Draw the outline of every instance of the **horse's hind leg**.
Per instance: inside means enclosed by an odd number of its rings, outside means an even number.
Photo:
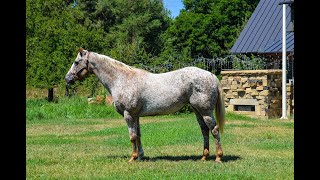
[[[206,159],[209,155],[209,129],[205,122],[204,123],[203,117],[197,112],[198,111],[194,109],[194,111],[196,115],[197,120],[200,126],[201,130],[203,136],[204,144],[203,154],[201,160],[206,160]]]
[[[223,155],[222,147],[221,146],[220,139],[219,128],[211,112],[210,115],[206,115],[202,116],[204,121],[208,127],[214,138],[216,147],[216,157],[215,161],[217,162],[221,162],[221,158]]]
[[[124,111],[124,118],[128,126],[129,133],[130,137],[130,140],[132,144],[132,154],[130,159],[129,162],[133,162],[134,161],[138,158],[139,154],[138,149],[140,141],[138,130],[138,122],[139,124],[138,118],[140,117],[137,117],[130,115],[128,111]]]

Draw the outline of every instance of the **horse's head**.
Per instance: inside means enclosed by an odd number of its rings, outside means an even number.
[[[66,80],[67,85],[72,85],[76,80],[80,80],[86,77],[90,72],[89,66],[89,62],[88,60],[90,52],[81,48],[80,48],[77,56],[75,60],[65,77],[65,82]]]

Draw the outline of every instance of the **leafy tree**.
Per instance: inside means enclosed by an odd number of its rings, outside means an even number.
[[[149,70],[160,72],[177,69],[181,63],[191,64],[197,57],[213,58],[227,55],[229,51],[257,4],[259,0],[183,0],[185,8],[181,12],[179,16],[174,19],[169,18],[169,13],[163,6],[162,1],[155,0],[47,0],[26,0],[26,7],[26,63],[27,84],[35,87],[48,89],[48,99],[53,100],[53,87],[65,82],[64,77],[76,55],[76,50],[80,47],[110,56],[127,64],[145,68],[149,66]],[[83,84],[91,87],[93,95],[97,79],[91,77]],[[151,67],[160,67],[156,69]]]
[[[79,2],[80,7],[84,10],[86,18],[87,16],[93,27],[102,28],[107,34],[106,38],[108,42],[107,49],[109,55],[130,65],[135,65],[137,66],[149,64],[151,58],[158,55],[162,49],[162,41],[160,36],[168,27],[170,19],[167,11],[165,11],[162,2],[158,0],[89,0],[84,0]],[[90,8],[86,8],[88,4],[94,5]]]
[[[76,51],[79,47],[83,47],[89,50],[109,55],[131,65],[142,66],[149,64],[153,57],[160,53],[162,47],[160,34],[164,32],[168,26],[169,17],[167,11],[165,11],[161,2],[157,0],[138,0],[129,2],[126,0],[79,0],[75,1],[67,0],[49,0],[45,1],[37,0],[27,0],[26,12],[27,24],[26,30],[27,40],[26,44],[27,46],[26,58],[27,64],[27,84],[35,87],[48,89],[48,99],[53,100],[53,88],[58,85],[64,82],[64,77],[71,64],[75,57]],[[85,80],[93,84],[97,83],[95,77],[90,77]]]
[[[27,84],[35,87],[48,89],[48,100],[53,101],[53,88],[59,84],[64,83],[64,77],[71,65],[75,57],[76,51],[79,47],[86,47],[90,48],[103,47],[103,42],[100,41],[103,39],[103,31],[95,29],[89,30],[83,25],[80,22],[85,20],[82,13],[78,7],[73,7],[69,1],[61,0],[48,0],[44,1],[40,0],[26,0],[26,57],[26,74]]]
[[[227,55],[229,51],[257,4],[259,0],[190,0],[183,0],[185,8],[181,12],[176,18],[165,33],[165,47],[161,56],[168,56],[168,54],[173,54],[180,53],[185,58],[195,58],[199,56],[207,58],[219,57]]]

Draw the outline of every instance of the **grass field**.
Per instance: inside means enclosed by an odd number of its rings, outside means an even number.
[[[222,147],[224,151],[223,163],[214,163],[214,152],[215,146],[211,135],[210,142],[211,155],[205,163],[200,160],[202,154],[203,142],[200,128],[193,114],[184,114],[164,116],[147,117],[141,118],[142,143],[144,148],[145,156],[142,160],[131,164],[127,162],[131,154],[131,145],[126,124],[116,113],[112,112],[112,108],[100,105],[94,106],[87,105],[85,101],[81,100],[73,104],[67,101],[62,101],[58,103],[46,103],[42,101],[27,101],[26,140],[26,167],[27,179],[155,179],[280,179],[294,179],[294,122],[290,120],[273,119],[269,120],[255,119],[228,113],[224,131],[221,137]],[[102,111],[107,111],[105,116]],[[95,111],[97,115],[92,115]]]

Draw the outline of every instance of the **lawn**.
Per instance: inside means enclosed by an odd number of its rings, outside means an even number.
[[[131,153],[131,145],[126,124],[119,116],[113,115],[105,118],[88,116],[88,111],[94,112],[95,108],[102,109],[107,108],[102,106],[92,107],[84,103],[78,109],[85,107],[86,111],[81,118],[74,118],[77,113],[71,114],[61,113],[55,117],[45,116],[47,107],[51,112],[55,109],[64,109],[63,105],[56,104],[50,105],[43,102],[41,106],[27,102],[26,141],[26,179],[274,179],[294,179],[294,122],[290,120],[271,119],[267,120],[257,119],[227,113],[227,121],[221,139],[224,155],[222,159],[223,163],[215,163],[213,136],[210,136],[210,142],[211,156],[204,162],[200,160],[202,154],[203,142],[200,128],[193,114],[180,114],[164,116],[147,117],[141,118],[142,143],[144,148],[145,156],[142,160],[134,163],[128,163]],[[40,112],[44,112],[42,116],[35,118]],[[30,111],[35,114],[30,116]]]

